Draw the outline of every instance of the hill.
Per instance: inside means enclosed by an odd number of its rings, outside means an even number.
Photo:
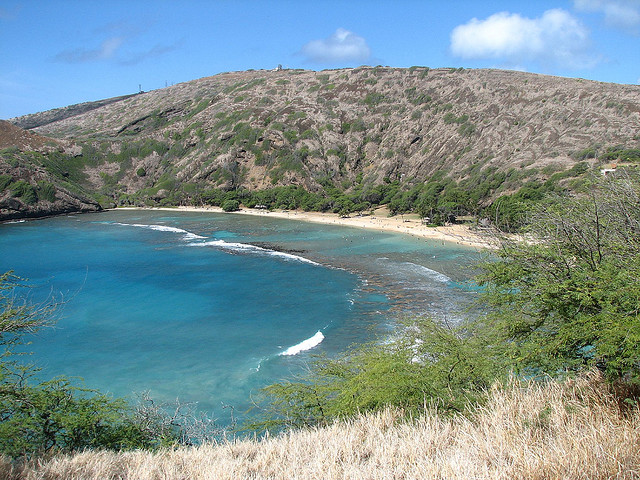
[[[419,196],[424,197],[422,210],[446,213],[478,213],[501,195],[513,193],[529,182],[544,182],[553,177],[564,184],[605,163],[627,156],[634,162],[640,159],[640,87],[498,70],[363,67],[319,72],[296,70],[230,72],[149,92],[115,99],[12,119],[13,124],[27,126],[40,135],[74,143],[82,152],[70,164],[79,187],[94,193],[101,204],[183,204],[220,203],[225,198],[247,200],[243,193],[296,185],[315,196],[296,200],[285,206],[348,212],[397,199],[392,211],[417,210]],[[424,184],[431,184],[436,199],[429,199]]]
[[[17,126],[24,129],[30,129],[50,123],[58,121],[96,109],[109,104],[129,98],[134,95],[126,95],[97,101],[81,103],[34,114],[27,115],[14,119],[13,123]]]

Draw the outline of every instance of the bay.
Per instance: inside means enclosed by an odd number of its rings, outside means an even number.
[[[84,379],[86,386],[127,398],[147,390],[155,400],[193,402],[225,424],[231,405],[237,415],[251,407],[251,399],[264,385],[301,375],[316,354],[336,355],[352,345],[391,335],[399,317],[429,315],[451,322],[461,322],[477,292],[468,282],[481,255],[472,248],[399,234],[281,219],[212,213],[132,210],[68,216],[0,225],[0,271],[12,270],[29,281],[31,302],[45,302],[51,298],[61,302],[55,327],[40,330],[31,340],[29,360],[41,366],[43,379],[63,374]]]

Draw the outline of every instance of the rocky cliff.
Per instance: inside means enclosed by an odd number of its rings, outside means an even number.
[[[0,220],[6,220],[22,218],[32,218],[65,213],[101,210],[99,203],[80,190],[78,186],[65,180],[65,172],[60,171],[58,176],[51,168],[51,159],[64,157],[65,149],[74,150],[69,142],[63,142],[44,137],[17,127],[5,121],[0,121]]]

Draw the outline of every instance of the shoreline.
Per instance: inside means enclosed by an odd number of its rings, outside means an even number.
[[[406,234],[421,238],[458,244],[481,249],[495,249],[499,247],[498,238],[489,231],[485,233],[472,230],[469,226],[460,224],[434,227],[424,226],[416,214],[412,214],[389,217],[385,209],[377,209],[378,214],[370,215],[342,217],[337,214],[320,212],[306,212],[298,210],[284,211],[274,211],[246,208],[233,212],[224,212],[221,207],[210,206],[204,207],[184,206],[176,207],[119,207],[111,210],[147,210],[218,213],[226,213],[239,215],[264,216],[317,223],[369,229]]]

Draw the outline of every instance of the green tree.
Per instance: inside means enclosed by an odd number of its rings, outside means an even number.
[[[498,261],[486,263],[481,280],[486,289],[485,297],[491,309],[485,322],[496,343],[502,344],[516,371],[529,375],[541,373],[554,375],[567,370],[574,371],[593,366],[600,368],[611,379],[640,381],[640,188],[639,178],[627,177],[594,181],[585,196],[557,198],[552,204],[533,211],[527,229],[529,242],[504,243]]]
[[[170,409],[157,404],[147,396],[135,407],[121,399],[114,399],[98,392],[81,387],[64,376],[45,381],[38,380],[39,369],[20,361],[24,357],[16,353],[16,346],[22,344],[24,336],[52,323],[56,304],[34,305],[19,300],[28,289],[24,281],[8,272],[0,275],[0,391],[0,453],[14,457],[39,455],[44,453],[71,452],[89,448],[103,448],[120,450],[141,448],[150,449],[182,443],[211,440],[220,432],[213,421],[203,416],[197,417],[191,405],[170,405]]]
[[[222,205],[222,207],[223,211],[228,212],[233,212],[239,210],[239,208],[240,204],[238,200],[226,200]]]
[[[548,186],[537,182],[528,182],[514,194],[508,195],[504,195],[496,199],[490,207],[485,212],[492,220],[495,226],[505,232],[519,232],[531,222],[531,215],[537,204],[544,204],[549,194]]]
[[[26,375],[35,373],[27,368],[8,369],[5,365],[1,378],[0,413],[2,420],[0,424],[0,452],[14,457],[49,452],[67,452],[90,448],[128,449],[133,448],[150,448],[176,442],[175,432],[164,438],[148,435],[132,418],[129,406],[122,400],[110,398],[97,392],[77,387],[70,380],[63,377],[43,382],[34,382]]]
[[[33,366],[20,363],[14,347],[22,343],[23,336],[51,323],[56,305],[52,303],[36,306],[20,301],[20,291],[25,289],[25,282],[8,272],[0,275],[0,365],[0,452],[15,457],[23,455],[53,451],[70,451],[88,447],[99,446],[110,448],[122,448],[145,445],[150,443],[127,417],[125,404],[119,400],[112,400],[103,395],[73,386],[68,379],[62,377],[43,382],[35,381],[38,370]]]

